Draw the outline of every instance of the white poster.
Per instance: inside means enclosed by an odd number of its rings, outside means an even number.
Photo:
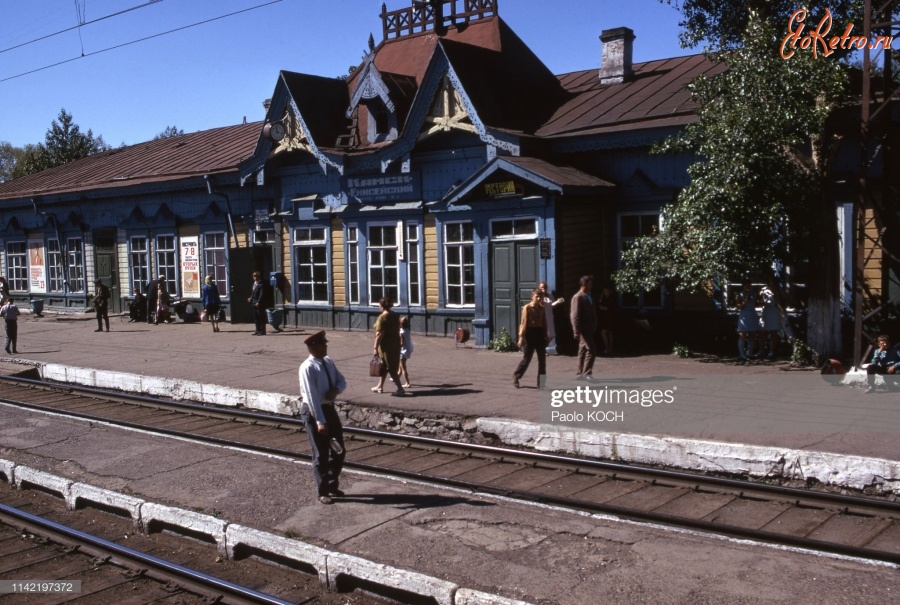
[[[183,237],[181,240],[181,259],[182,297],[200,297],[199,237]]]
[[[28,240],[27,245],[29,257],[29,288],[31,293],[47,293],[45,261],[45,252],[42,239],[35,240]]]

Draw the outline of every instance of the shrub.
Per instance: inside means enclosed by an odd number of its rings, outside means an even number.
[[[519,350],[517,343],[505,328],[501,328],[500,334],[491,340],[489,344],[490,349],[500,352],[513,352]]]

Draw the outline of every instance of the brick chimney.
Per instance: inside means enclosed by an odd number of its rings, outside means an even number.
[[[601,68],[599,72],[601,84],[621,83],[632,78],[633,74],[632,65],[632,49],[635,36],[632,29],[624,27],[601,31],[600,39],[602,43],[602,53]]]

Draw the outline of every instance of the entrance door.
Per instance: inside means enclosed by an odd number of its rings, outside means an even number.
[[[124,294],[121,290],[117,272],[117,258],[114,234],[103,234],[99,235],[95,232],[93,240],[94,244],[95,279],[101,279],[110,289],[109,311],[114,314],[122,312],[122,298]]]
[[[251,295],[253,282],[252,273],[258,271],[262,274],[264,286],[268,289],[269,275],[274,266],[273,251],[272,246],[255,246],[247,248],[233,248],[229,250],[229,275],[231,310],[231,323],[250,323],[254,321],[253,311],[247,300]],[[272,301],[270,297],[264,296],[264,300]]]
[[[539,273],[539,248],[536,241],[499,241],[491,243],[492,271],[492,335],[495,339],[504,327],[515,340],[517,335],[522,306],[531,300],[531,292],[537,287],[540,280]]]

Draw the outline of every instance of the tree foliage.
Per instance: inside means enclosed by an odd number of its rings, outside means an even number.
[[[24,150],[14,146],[8,142],[4,141],[0,141],[0,183],[13,179],[16,166],[21,161],[24,156]]]
[[[180,130],[174,125],[170,126],[167,126],[164,130],[153,137],[153,140],[156,140],[178,136],[184,135],[184,130]]]
[[[74,123],[73,116],[63,108],[46,133],[44,142],[33,145],[26,145],[22,159],[17,165],[15,171],[16,176],[34,173],[92,155],[112,148],[104,141],[102,135],[95,137],[90,129],[86,132],[82,132],[79,126]]]

